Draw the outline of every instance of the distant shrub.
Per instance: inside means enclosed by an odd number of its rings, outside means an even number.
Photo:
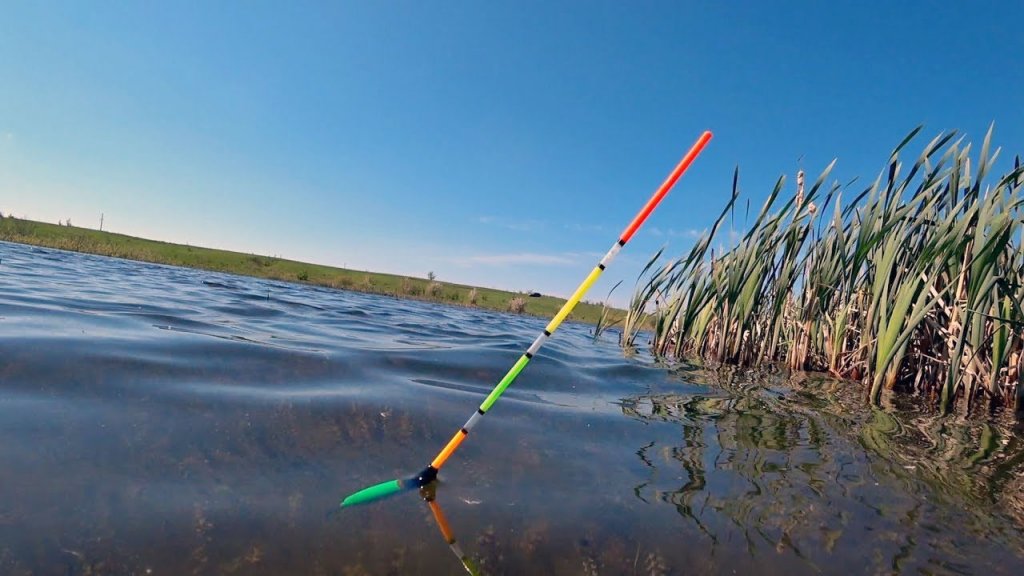
[[[251,261],[258,266],[263,267],[269,267],[277,263],[278,259],[273,257],[269,257],[257,255],[253,255],[249,257]]]
[[[303,271],[298,272],[297,276],[298,280],[303,281],[307,281],[309,280],[309,276],[307,271],[305,270],[301,270]]]
[[[427,279],[432,282],[436,279],[436,276],[434,272],[433,271],[429,271],[427,275]]]
[[[7,240],[21,241],[25,239],[17,237],[24,237],[35,236],[34,228],[30,222],[20,219],[9,214],[3,220],[0,226],[0,237]]]
[[[511,312],[520,314],[525,312],[526,308],[526,300],[520,297],[515,297],[510,300],[508,304],[508,311]]]

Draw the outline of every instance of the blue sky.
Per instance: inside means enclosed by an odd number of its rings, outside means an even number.
[[[757,206],[780,176],[804,167],[811,180],[836,156],[836,178],[872,180],[895,144],[914,126],[926,124],[926,134],[957,128],[979,143],[990,122],[996,122],[995,142],[1009,155],[1024,152],[1024,37],[1019,30],[1024,8],[1020,2],[529,2],[461,2],[10,3],[0,19],[0,211],[46,221],[70,219],[77,225],[98,227],[101,212],[108,230],[152,238],[416,276],[432,271],[442,280],[563,295],[570,293],[704,128],[716,132],[708,149],[588,297],[599,301],[617,279],[630,286],[648,257],[666,243],[670,254],[683,253],[728,199],[734,166],[740,166],[742,192]]]

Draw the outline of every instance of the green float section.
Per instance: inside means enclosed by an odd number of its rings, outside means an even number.
[[[489,411],[508,386],[516,379],[519,374],[528,363],[529,359],[527,356],[523,355],[510,370],[506,375],[492,391],[479,408],[485,412]]]
[[[400,492],[404,489],[403,483],[399,480],[391,480],[361,490],[345,498],[341,503],[341,507],[344,507],[372,502]]]

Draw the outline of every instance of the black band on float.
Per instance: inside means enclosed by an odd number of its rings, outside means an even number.
[[[421,488],[431,483],[437,478],[438,470],[432,466],[428,466],[413,479],[417,487]]]

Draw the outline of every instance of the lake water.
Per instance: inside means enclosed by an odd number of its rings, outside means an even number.
[[[415,491],[365,506],[339,510],[339,499],[367,485],[417,472],[429,462],[540,331],[545,320],[0,243],[0,574],[458,574],[467,571],[447,543],[428,504]],[[643,354],[625,357],[611,337],[593,343],[586,326],[564,325],[442,470],[435,501],[473,570],[483,574],[926,573],[1020,574],[1024,568],[1024,432],[1010,417],[941,418],[898,405],[871,410],[850,383],[660,366]]]

